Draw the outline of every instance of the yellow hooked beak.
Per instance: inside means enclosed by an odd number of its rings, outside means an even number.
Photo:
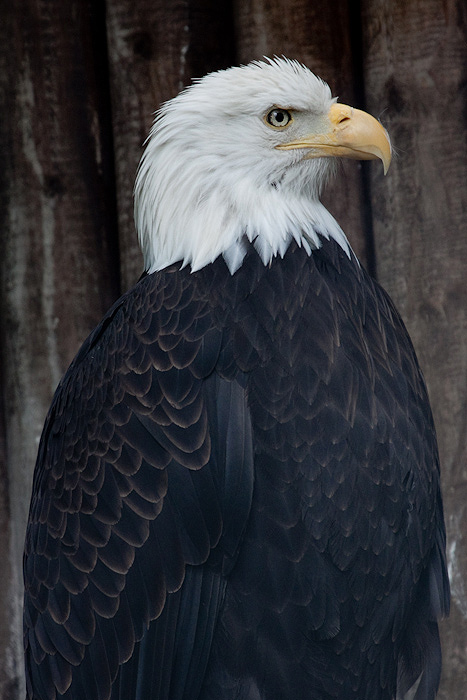
[[[334,103],[327,114],[330,123],[329,130],[324,133],[317,134],[311,133],[300,139],[287,143],[277,145],[276,148],[286,150],[302,148],[309,150],[305,158],[330,157],[343,157],[361,160],[381,159],[385,175],[388,169],[391,159],[391,146],[388,134],[382,125],[373,117],[365,112],[340,103]]]

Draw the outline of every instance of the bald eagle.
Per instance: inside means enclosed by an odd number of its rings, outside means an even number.
[[[437,444],[425,385],[407,332],[389,297],[360,265],[340,227],[318,199],[337,157],[381,160],[387,169],[391,153],[388,136],[378,121],[333,99],[328,86],[298,62],[275,58],[207,75],[162,107],[154,123],[138,173],[135,192],[136,223],[147,269],[139,283],[116,303],[85,342],[60,383],[47,417],[37,457],[24,558],[24,636],[28,700],[332,700],[432,700],[441,675],[438,618],[448,613],[449,601]]]

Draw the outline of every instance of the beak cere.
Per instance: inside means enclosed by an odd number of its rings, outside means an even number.
[[[329,157],[343,157],[361,160],[369,160],[378,158],[382,161],[385,175],[388,169],[391,159],[391,146],[388,134],[380,122],[366,112],[335,102],[328,111],[329,129],[326,133],[314,134],[308,134],[302,138],[285,144],[276,145],[277,149],[288,150],[300,148],[309,149],[306,158]]]

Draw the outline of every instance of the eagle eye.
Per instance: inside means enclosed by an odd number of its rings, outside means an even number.
[[[266,120],[268,124],[276,128],[282,128],[288,125],[292,120],[292,116],[290,112],[284,109],[280,108],[273,108],[267,115]]]

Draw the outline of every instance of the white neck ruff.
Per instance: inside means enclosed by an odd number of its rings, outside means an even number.
[[[295,192],[292,184],[284,177],[280,183],[265,182],[260,184],[243,172],[240,178],[234,169],[218,171],[208,167],[201,179],[199,174],[200,162],[190,164],[188,155],[183,169],[176,169],[171,158],[171,143],[152,149],[149,143],[139,171],[135,191],[135,219],[146,270],[151,273],[179,261],[196,271],[210,263],[222,254],[232,275],[241,265],[245,254],[244,236],[253,243],[266,266],[277,255],[283,256],[293,239],[309,253],[320,247],[320,236],[335,239],[350,257],[350,246],[340,226],[319,200],[316,192]]]

